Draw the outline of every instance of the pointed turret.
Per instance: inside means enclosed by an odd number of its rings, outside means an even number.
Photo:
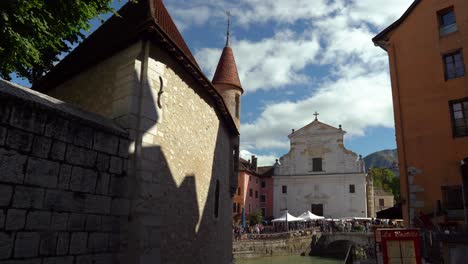
[[[228,28],[227,33],[226,44],[221,55],[212,83],[223,98],[238,128],[240,128],[240,98],[243,93],[243,91],[239,77],[232,49],[230,46],[230,20],[228,19]],[[228,12],[228,17],[231,15]]]

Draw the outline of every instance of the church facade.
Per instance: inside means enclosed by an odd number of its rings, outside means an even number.
[[[275,166],[274,178],[274,214],[276,218],[286,210],[293,215],[298,215],[309,210],[315,214],[330,218],[353,217],[367,217],[366,176],[363,158],[355,153],[345,148],[343,139],[346,132],[340,127],[336,128],[323,123],[316,118],[313,122],[298,130],[293,132],[288,136],[290,140],[290,151],[280,158],[280,164]]]

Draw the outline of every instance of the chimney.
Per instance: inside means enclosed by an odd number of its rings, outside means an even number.
[[[339,130],[342,130],[342,125],[340,123],[339,127]]]
[[[256,172],[257,172],[257,156],[256,158],[253,154],[252,156],[252,164],[251,168]]]
[[[292,133],[295,133],[295,129],[292,129]]]

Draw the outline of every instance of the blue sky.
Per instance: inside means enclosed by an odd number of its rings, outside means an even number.
[[[163,0],[186,41],[208,78],[212,78],[225,41],[226,23],[225,9],[232,13],[232,31],[231,46],[234,52],[241,81],[245,92],[242,99],[241,122],[241,155],[246,158],[253,154],[258,155],[260,164],[267,165],[289,151],[288,136],[292,129],[297,129],[313,121],[315,110],[320,113],[319,120],[335,127],[341,124],[348,133],[345,138],[346,147],[363,156],[379,150],[396,148],[391,90],[386,53],[373,45],[371,38],[398,18],[411,4],[411,0],[204,0]],[[117,9],[126,1],[116,2],[112,5]],[[94,30],[100,23],[96,20],[92,22]],[[14,81],[27,86],[23,81],[16,79]]]

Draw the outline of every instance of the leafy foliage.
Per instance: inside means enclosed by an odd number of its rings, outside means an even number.
[[[263,220],[261,211],[258,209],[251,214],[250,213],[249,220],[249,225],[254,226],[252,225],[260,224],[262,223],[262,219]]]
[[[68,52],[71,46],[84,38],[83,32],[90,29],[90,20],[100,14],[114,12],[110,5],[113,0],[0,0],[0,78],[10,79],[10,73],[16,73],[22,77],[26,78],[32,83],[37,80],[53,67],[54,63],[59,60],[58,56],[63,52]]]
[[[372,176],[374,187],[380,188],[384,190],[384,191],[391,192],[394,196],[397,201],[399,200],[400,194],[400,180],[393,172],[393,171],[387,168],[371,168],[368,173]]]

